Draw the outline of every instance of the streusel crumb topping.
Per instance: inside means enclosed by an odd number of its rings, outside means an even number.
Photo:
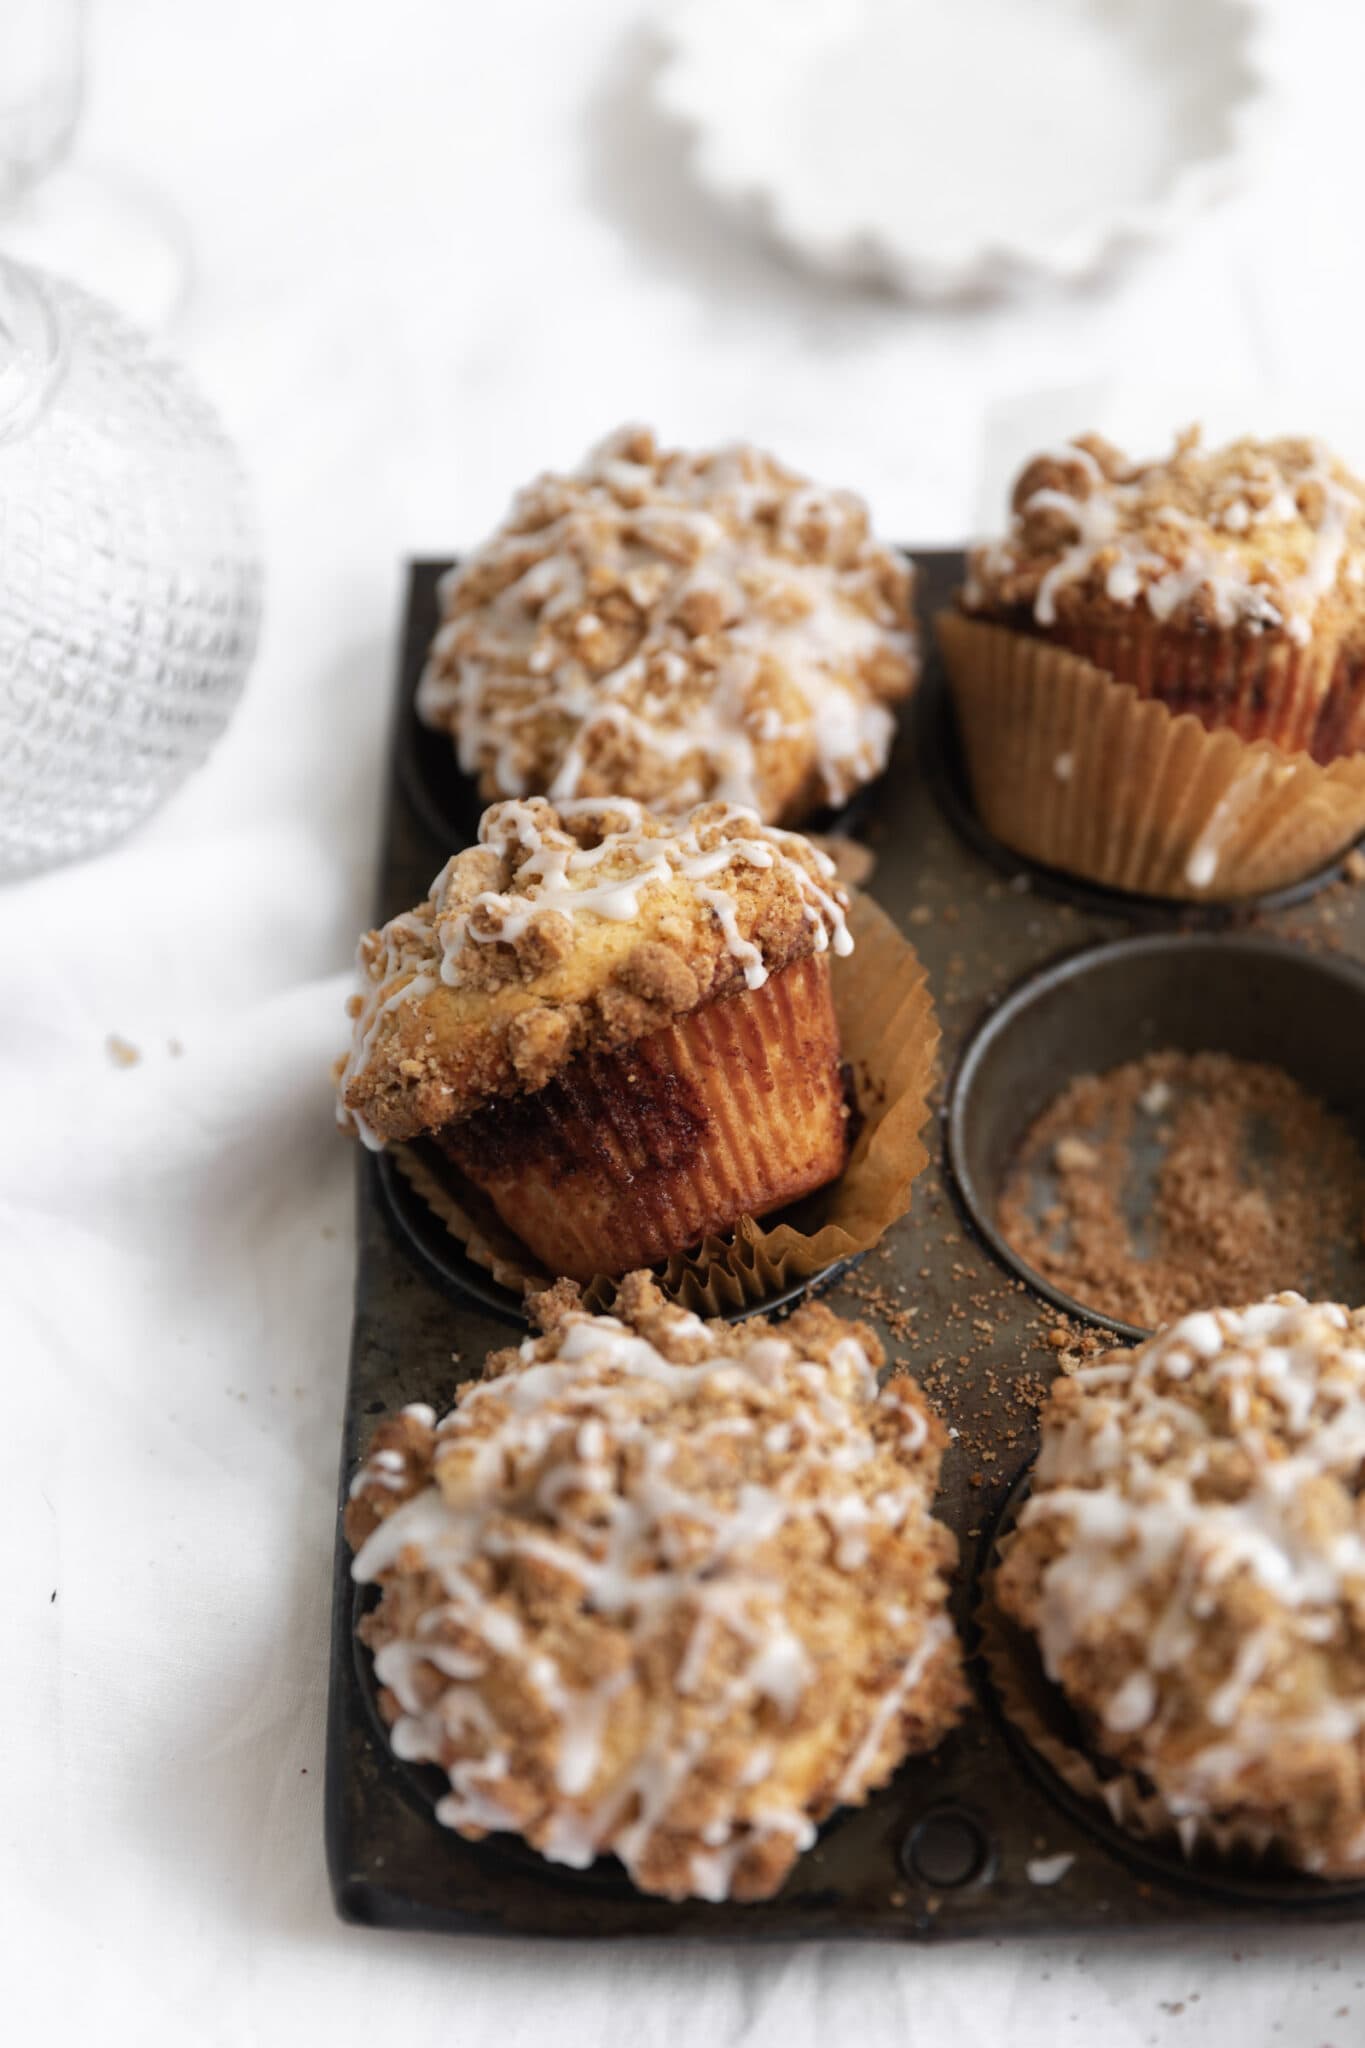
[[[1326,1873],[1365,1868],[1365,1311],[1284,1294],[1250,1307],[1189,1314],[1131,1352],[1112,1352],[1057,1384],[1046,1410],[1034,1489],[996,1579],[1001,1605],[1036,1633],[1046,1669],[1085,1716],[1100,1747],[1149,1778],[1178,1818],[1260,1821],[1297,1864]]]
[[[800,835],[761,823],[753,812],[722,803],[703,804],[682,819],[660,820],[632,800],[506,801],[483,814],[478,845],[453,857],[434,880],[426,901],[361,939],[358,954],[360,992],[350,1000],[354,1039],[339,1075],[340,1117],[372,1145],[438,1129],[498,1094],[538,1091],[578,1053],[631,1044],[705,1002],[763,984],[771,974],[815,952],[851,953],[846,902],[829,857]]]
[[[1002,540],[972,550],[963,600],[966,610],[991,616],[1025,613],[1043,629],[1074,619],[1144,609],[1159,621],[1197,628],[1281,633],[1301,645],[1322,628],[1340,633],[1365,618],[1365,488],[1317,439],[1241,440],[1217,451],[1202,448],[1197,427],[1181,435],[1168,458],[1137,464],[1097,435],[1087,434],[1028,463],[1014,486],[1010,531]]]
[[[553,800],[622,793],[674,812],[712,798],[749,805],[770,821],[796,822],[823,804],[836,804],[884,768],[895,726],[889,706],[909,692],[917,671],[909,564],[870,537],[865,506],[849,492],[822,490],[749,446],[704,453],[663,450],[645,428],[625,428],[604,442],[573,476],[545,475],[519,494],[502,529],[449,576],[443,588],[444,618],[419,689],[423,719],[454,734],[461,765],[486,799],[546,792]]]
[[[398,1756],[439,1766],[450,1782],[437,1817],[470,1838],[510,1829],[553,1860],[580,1868],[614,1850],[642,1889],[672,1896],[749,1899],[771,1894],[834,1805],[860,1803],[910,1751],[932,1745],[955,1720],[965,1699],[958,1646],[944,1607],[955,1540],[930,1514],[945,1434],[912,1381],[897,1373],[878,1391],[881,1348],[869,1330],[809,1305],[781,1325],[707,1323],[667,1303],[646,1273],[623,1282],[619,1317],[587,1316],[568,1282],[541,1298],[547,1334],[495,1355],[442,1421],[419,1405],[382,1424],[352,1486],[347,1522],[357,1581],[382,1587],[380,1606],[362,1623]]]

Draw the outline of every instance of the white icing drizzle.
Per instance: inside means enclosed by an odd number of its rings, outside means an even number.
[[[945,1615],[937,1615],[926,1622],[918,1646],[906,1660],[894,1683],[884,1692],[875,1709],[865,1733],[838,1783],[837,1796],[842,1803],[848,1803],[866,1782],[890,1731],[894,1718],[903,1711],[911,1694],[922,1678],[933,1656],[952,1636],[952,1624]]]
[[[499,573],[497,594],[447,621],[434,641],[416,698],[422,719],[455,732],[460,766],[472,775],[488,764],[502,794],[527,794],[522,752],[527,717],[560,722],[568,738],[547,792],[555,802],[579,795],[594,738],[610,728],[627,735],[667,770],[670,809],[711,798],[759,807],[758,746],[787,732],[808,733],[823,796],[836,804],[884,768],[895,730],[884,687],[863,680],[864,665],[893,653],[913,665],[918,648],[912,627],[876,588],[888,552],[866,536],[831,560],[813,557],[801,535],[810,521],[836,538],[850,535],[851,498],[794,481],[754,450],[738,446],[709,459],[677,454],[650,465],[619,460],[630,430],[601,444],[573,479],[544,479],[514,505],[513,520],[539,502],[532,531],[505,528],[446,580],[442,598],[449,610],[472,581]],[[624,662],[598,675],[565,651],[556,626],[573,617],[572,639],[589,645],[601,623],[590,607],[600,577],[623,588],[643,613],[641,635]],[[701,674],[683,616],[691,597],[715,599],[717,624],[707,628],[706,668]],[[768,674],[780,675],[802,707],[794,723],[775,722],[763,688]]]
[[[1056,622],[1056,592],[1064,585],[1085,575],[1095,555],[1114,540],[1118,529],[1117,509],[1110,495],[1097,491],[1084,499],[1050,488],[1041,489],[1032,495],[1024,510],[1058,510],[1075,526],[1077,537],[1041,579],[1033,608],[1037,622],[1048,627]]]
[[[1206,592],[1219,627],[1282,627],[1299,645],[1308,642],[1316,609],[1343,576],[1349,585],[1365,574],[1360,550],[1350,545],[1350,521],[1362,511],[1362,494],[1336,477],[1327,448],[1310,441],[1306,463],[1268,447],[1248,464],[1248,473],[1221,478],[1200,538],[1192,517],[1175,505],[1151,505],[1151,490],[1161,465],[1143,465],[1117,481],[1107,476],[1087,450],[1072,443],[1042,458],[1083,471],[1087,488],[1075,493],[1048,485],[1033,491],[1015,516],[1014,537],[1030,515],[1044,510],[1060,514],[1076,534],[1039,579],[1033,605],[1034,618],[1044,628],[1056,625],[1058,592],[1087,575],[1103,550],[1112,557],[1103,577],[1106,596],[1117,605],[1143,604],[1161,623],[1176,617],[1198,593]],[[1291,526],[1300,521],[1310,530],[1309,556],[1300,573],[1268,583],[1248,542],[1263,528]],[[964,597],[969,609],[987,603],[989,582],[1014,570],[1017,556],[1000,544],[974,552]],[[1189,535],[1177,563],[1141,543],[1138,529],[1149,518]],[[1307,486],[1322,507],[1313,520],[1301,508]]]
[[[375,1150],[385,1141],[344,1104],[347,1090],[374,1052],[384,1019],[398,1006],[419,1001],[442,984],[460,986],[469,948],[499,943],[515,946],[535,917],[554,912],[576,919],[630,922],[638,920],[651,891],[683,885],[713,917],[750,990],[763,986],[770,974],[760,947],[740,929],[738,898],[722,884],[745,870],[779,870],[796,893],[814,950],[846,958],[854,946],[830,856],[798,834],[763,824],[754,812],[735,805],[707,804],[678,822],[666,837],[647,830],[649,815],[633,799],[568,799],[557,806],[558,818],[603,820],[607,827],[596,844],[584,847],[569,832],[547,824],[544,803],[514,800],[490,807],[481,818],[478,841],[515,868],[508,889],[453,895],[457,856],[435,877],[425,903],[362,939],[357,957],[360,993],[349,1052],[338,1082],[338,1120]]]
[[[1021,1531],[1056,1524],[1060,1550],[1043,1568],[1036,1628],[1046,1670],[1064,1683],[1071,1658],[1102,1638],[1125,1654],[1106,1653],[1103,1669],[1121,1675],[1094,1705],[1107,1729],[1140,1742],[1142,1763],[1177,1814],[1234,1809],[1249,1772],[1303,1741],[1354,1743],[1365,1731],[1365,1691],[1328,1690],[1310,1704],[1281,1682],[1287,1659],[1344,1637],[1365,1593],[1365,1530],[1355,1504],[1365,1461],[1365,1325],[1336,1304],[1309,1304],[1289,1293],[1248,1308],[1190,1314],[1131,1353],[1074,1375],[1082,1397],[1045,1418],[1034,1494],[1020,1515]],[[1207,1659],[1212,1619],[1242,1579],[1262,1589],[1264,1622],[1230,1630],[1233,1647],[1202,1708],[1209,1733],[1196,1740],[1181,1674],[1197,1650]],[[1239,1482],[1199,1492],[1217,1453],[1236,1450]],[[1174,1752],[1162,1747],[1167,1712],[1177,1717]]]
[[[536,1699],[555,1729],[550,1762],[556,1791],[534,1840],[548,1858],[582,1868],[609,1845],[634,1872],[673,1813],[705,1784],[709,1817],[689,1877],[699,1896],[723,1898],[744,1855],[774,1836],[801,1850],[814,1839],[814,1823],[782,1776],[783,1728],[807,1720],[828,1681],[799,1605],[788,1602],[776,1542],[796,1525],[815,1532],[824,1571],[852,1573],[841,1543],[851,1508],[918,1543],[938,1462],[917,1463],[929,1433],[919,1401],[894,1381],[880,1394],[871,1361],[854,1336],[840,1338],[823,1364],[802,1357],[788,1338],[770,1333],[723,1351],[696,1316],[669,1312],[668,1346],[704,1354],[680,1363],[616,1318],[575,1315],[549,1339],[527,1339],[508,1373],[465,1387],[436,1431],[435,1480],[385,1516],[355,1555],[352,1573],[362,1585],[418,1570],[435,1576],[441,1595],[377,1650],[375,1672],[402,1709],[391,1736],[400,1757],[444,1763],[451,1787],[436,1810],[446,1825],[475,1832],[512,1826],[517,1733],[500,1725],[494,1704],[512,1680]],[[858,1800],[906,1748],[894,1726],[952,1633],[935,1578],[916,1574],[866,1640],[873,1681],[852,1696],[861,1712],[840,1721],[850,1746],[837,1779],[840,1800]],[[583,1613],[614,1624],[623,1649],[594,1683],[571,1671],[518,1613],[511,1584],[488,1591],[487,1565],[513,1573],[532,1560],[567,1580]],[[680,1640],[684,1647],[639,1741],[622,1762],[605,1737],[622,1696]],[[769,1727],[729,1791],[695,1774],[723,1728],[751,1728],[757,1716]],[[350,1491],[375,1499],[391,1488],[394,1454],[381,1448],[364,1462]],[[778,1416],[789,1433],[777,1459],[769,1441]],[[492,1693],[483,1684],[497,1666],[503,1675]]]

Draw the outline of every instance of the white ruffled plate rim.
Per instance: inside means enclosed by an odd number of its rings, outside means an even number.
[[[650,83],[656,106],[689,133],[691,170],[699,185],[718,203],[741,214],[810,268],[845,282],[887,285],[908,297],[927,300],[992,296],[1033,285],[1078,285],[1109,271],[1125,254],[1169,239],[1188,221],[1237,187],[1271,105],[1273,91],[1261,49],[1266,25],[1258,0],[1189,0],[1190,7],[1226,16],[1228,28],[1222,47],[1235,92],[1226,111],[1228,140],[1218,154],[1175,163],[1167,186],[1155,197],[1122,208],[1071,235],[1044,239],[985,240],[965,246],[950,260],[927,254],[908,232],[903,240],[853,218],[836,232],[804,215],[798,194],[781,182],[780,167],[762,161],[747,148],[753,130],[745,109],[725,92],[732,79],[723,60],[721,28],[733,28],[736,0],[676,0],[655,25],[661,60]],[[741,5],[766,5],[778,25],[786,0],[741,0]]]

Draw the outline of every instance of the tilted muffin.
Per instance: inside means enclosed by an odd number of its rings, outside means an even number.
[[[382,1588],[380,1605],[362,1621],[397,1756],[439,1766],[450,1782],[437,1817],[470,1838],[513,1830],[550,1859],[579,1868],[612,1850],[645,1892],[741,1901],[770,1896],[836,1804],[860,1804],[910,1753],[933,1746],[956,1720],[966,1699],[958,1643],[944,1607],[955,1539],[930,1513],[945,1435],[913,1381],[898,1373],[877,1391],[881,1349],[872,1333],[816,1304],[774,1329],[759,1319],[727,1327],[668,1306],[645,1273],[624,1282],[620,1319],[584,1315],[566,1282],[540,1301],[548,1334],[496,1355],[441,1422],[419,1405],[381,1424],[353,1483],[346,1519],[357,1581]]]
[[[893,704],[908,695],[918,671],[908,563],[870,537],[865,506],[849,492],[822,490],[750,447],[703,453],[661,450],[648,430],[628,427],[604,442],[575,475],[544,475],[519,494],[503,527],[445,579],[443,617],[417,696],[422,719],[453,734],[462,767],[486,800],[540,793],[554,800],[621,794],[673,813],[710,798],[750,805],[768,822],[797,823],[824,805],[837,805],[884,769],[894,732]]]
[[[1321,866],[1365,826],[1365,488],[1316,440],[1241,441],[1207,452],[1192,429],[1166,460],[1135,464],[1094,434],[1032,459],[1015,484],[1011,528],[1000,541],[973,549],[958,607],[939,621],[976,803],[991,831],[1018,852],[1108,885],[1174,897],[1232,897],[1275,889]]]
[[[1055,1386],[1046,1412],[1033,1492],[995,1578],[1000,1606],[1036,1635],[1046,1670],[1079,1712],[1097,1748],[1149,1781],[1186,1835],[1232,1826],[1245,1838],[1272,1841],[1293,1864],[1328,1877],[1365,1873],[1365,1312],[1284,1294],[1250,1307],[1189,1315],[1131,1352],[1114,1352]]]
[[[750,1215],[761,1215],[835,1179],[847,1159],[850,1117],[830,982],[829,957],[853,949],[830,859],[807,841],[721,802],[700,806],[682,820],[660,821],[630,799],[526,800],[493,805],[481,820],[479,844],[447,862],[424,903],[361,940],[352,1050],[340,1073],[341,1115],[371,1144],[431,1135],[552,1274],[585,1280],[665,1258]]]

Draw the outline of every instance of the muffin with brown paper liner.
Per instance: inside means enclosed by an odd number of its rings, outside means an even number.
[[[1132,1351],[1114,1351],[1055,1385],[1045,1413],[1032,1493],[999,1543],[982,1618],[984,1656],[1005,1715],[1073,1791],[1098,1802],[1129,1832],[1253,1857],[1265,1854],[1325,1879],[1365,1876],[1365,1519],[1359,1493],[1365,1470],[1365,1313],[1284,1294],[1249,1307],[1188,1315]]]
[[[1011,530],[1002,541],[973,550],[958,610],[938,622],[978,811],[993,834],[1026,856],[1116,888],[1194,900],[1232,898],[1284,886],[1322,865],[1365,828],[1365,501],[1361,486],[1318,442],[1291,439],[1204,452],[1188,433],[1167,461],[1135,465],[1094,435],[1034,459],[1018,479]]]
[[[703,805],[683,820],[659,821],[625,799],[552,806],[538,800],[490,809],[477,847],[449,863],[425,904],[363,940],[353,1048],[341,1074],[342,1117],[372,1143],[400,1143],[399,1163],[450,1229],[505,1284],[535,1287],[563,1274],[597,1288],[634,1264],[664,1262],[678,1297],[710,1309],[738,1307],[866,1247],[904,1207],[924,1150],[919,1145],[937,1033],[921,968],[889,922],[862,905],[854,917],[823,853],[733,806]],[[858,1028],[841,1046],[858,935]],[[846,1061],[869,1114],[855,1133]],[[796,1203],[795,1219],[765,1231],[755,1218]]]

